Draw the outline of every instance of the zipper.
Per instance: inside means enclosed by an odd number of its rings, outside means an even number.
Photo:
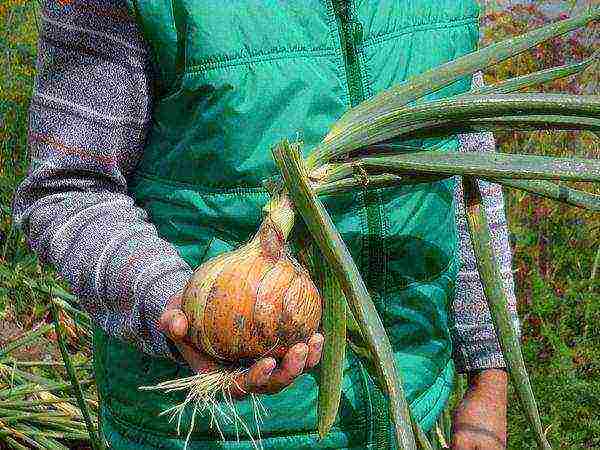
[[[352,17],[351,8],[351,0],[333,0],[334,11],[338,19],[340,40],[344,56],[348,86],[348,90],[351,106],[354,107],[365,99],[362,81],[360,62],[356,46],[357,41],[362,41],[362,25]],[[383,286],[384,281],[385,262],[384,258],[385,250],[381,234],[383,230],[383,220],[381,210],[381,198],[377,190],[366,189],[364,193],[363,200],[365,206],[367,223],[367,233],[365,237],[363,267],[368,268],[365,274],[365,281],[369,288]],[[384,304],[380,296],[374,294],[373,299],[380,311],[384,310]]]
[[[356,46],[362,44],[363,32],[361,23],[352,17],[351,8],[351,0],[332,0],[334,10],[338,23],[339,36],[344,57],[350,106],[354,107],[366,99],[363,87],[360,62]],[[384,229],[381,208],[381,197],[377,190],[366,189],[364,193],[363,199],[367,222],[367,234],[364,238],[363,262],[362,267],[367,268],[364,279],[368,287],[383,286],[385,281],[385,252],[384,243],[381,235]],[[390,448],[389,431],[391,424],[388,412],[388,403],[376,386],[367,384],[365,388],[367,392],[369,406],[366,412],[366,442],[379,449],[386,449]],[[383,299],[378,295],[374,295],[373,299],[379,310],[384,311]],[[364,377],[365,373],[361,362],[360,366]]]
[[[333,0],[334,11],[338,20],[340,40],[344,56],[350,103],[352,108],[364,100],[364,94],[362,82],[360,62],[358,56],[356,45],[362,41],[362,25],[357,21],[352,18],[350,7],[351,0]]]

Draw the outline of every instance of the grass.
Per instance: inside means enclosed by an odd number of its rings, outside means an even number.
[[[522,323],[524,353],[549,439],[556,449],[600,449],[600,328],[600,285],[589,280],[594,257],[600,242],[600,219],[590,213],[513,191],[507,191],[507,204],[519,310]],[[36,24],[31,1],[9,0],[0,5],[0,52],[5,69],[0,72],[0,349],[23,332],[50,322],[47,296],[35,290],[30,282],[62,285],[52,267],[43,265],[28,248],[24,236],[12,226],[10,217],[13,191],[27,172],[27,112],[35,70],[36,42]],[[0,358],[0,420],[5,417],[3,393],[19,384],[32,383],[31,375],[38,384],[64,382],[68,379],[61,362],[54,332],[48,331],[42,344],[24,346]],[[571,155],[600,158],[599,141],[589,133],[536,133],[498,133],[496,137],[503,152],[530,152],[554,156]],[[576,33],[540,46],[485,74],[488,82],[564,63],[566,58],[578,60],[590,54],[592,29],[587,34]],[[513,6],[506,10],[495,10],[485,15],[483,40],[485,44],[522,32],[549,19],[535,7]],[[45,415],[20,417],[21,430],[55,430],[60,427],[60,414],[76,416],[77,430],[58,439],[72,448],[82,444],[82,419],[75,410],[62,410],[54,404],[43,409]],[[534,449],[535,442],[515,397],[511,392],[509,415],[509,449]],[[543,90],[552,91],[599,93],[599,71],[589,70],[583,74],[545,85]],[[73,331],[67,342],[81,380],[91,378],[89,340],[76,338]],[[77,402],[67,388],[53,392],[77,410]],[[83,387],[92,411],[95,407],[93,385]],[[62,319],[67,329],[78,330],[80,326],[65,314]],[[16,405],[24,399],[51,402],[37,397],[39,393],[11,400]],[[0,423],[0,447],[9,443]]]

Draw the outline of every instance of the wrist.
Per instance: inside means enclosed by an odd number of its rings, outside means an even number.
[[[508,372],[506,368],[497,367],[499,368],[490,368],[480,369],[474,370],[467,372],[467,379],[469,387],[474,387],[479,385],[498,384],[507,384],[508,380]]]
[[[474,396],[483,399],[493,400],[494,403],[499,402],[506,403],[507,399],[508,383],[508,374],[506,370],[494,368],[495,369],[486,369],[478,371],[469,372],[468,376],[469,382],[469,386],[467,395]]]

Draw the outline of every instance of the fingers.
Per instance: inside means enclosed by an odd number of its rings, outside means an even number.
[[[319,333],[315,333],[310,339],[308,343],[308,354],[305,366],[305,370],[310,369],[317,365],[321,358],[324,339],[323,335]]]
[[[161,316],[159,320],[159,328],[165,333],[174,341],[180,341],[187,335],[188,323],[187,319],[183,312],[179,309],[173,308],[175,309],[167,309]]]
[[[303,343],[299,343],[291,347],[284,357],[279,368],[273,371],[270,379],[265,387],[265,392],[270,393],[274,393],[279,391],[290,384],[297,377],[302,373],[305,367],[309,349],[307,345]]]
[[[234,398],[238,399],[242,398],[250,393],[274,393],[278,392],[290,384],[297,376],[301,374],[304,368],[308,352],[308,345],[301,343],[292,347],[285,355],[279,368],[275,370],[276,362],[273,358],[265,358],[260,360],[251,367],[249,371],[239,376],[231,389],[231,393]]]
[[[182,341],[176,341],[176,345],[182,356],[196,373],[205,373],[219,369],[220,367],[218,362],[207,355],[199,351],[192,346]]]
[[[308,346],[302,342],[292,347],[285,355],[279,368],[275,370],[276,362],[273,358],[265,358],[260,360],[251,367],[249,371],[239,376],[231,390],[232,397],[239,399],[250,393],[274,393],[278,392],[290,384],[296,377],[300,375],[303,371],[308,353]]]
[[[299,343],[290,348],[283,358],[279,367],[276,369],[276,361],[272,358],[264,358],[260,360],[251,367],[249,371],[241,375],[237,378],[231,391],[233,397],[239,399],[250,393],[277,393],[289,385],[300,375],[305,371],[317,365],[321,357],[324,339],[323,335],[316,333],[311,338],[307,344]]]
[[[250,393],[262,391],[266,386],[276,366],[276,362],[274,358],[263,358],[255,363],[248,371],[238,376],[231,389],[231,394],[234,398],[239,399]]]
[[[172,309],[176,308],[177,309],[181,309],[182,299],[182,295],[181,293],[177,293],[170,298],[167,304],[167,309]]]

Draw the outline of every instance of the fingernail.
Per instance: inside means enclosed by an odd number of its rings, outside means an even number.
[[[318,350],[320,350],[323,346],[324,342],[324,338],[318,338],[315,344],[315,348]]]
[[[187,324],[184,317],[177,317],[174,321],[172,326],[173,328],[172,330],[173,334],[179,336],[177,337],[182,337],[185,333],[187,326]]]
[[[268,367],[264,369],[263,372],[264,377],[268,378],[269,377],[270,377],[274,369],[274,367]]]

